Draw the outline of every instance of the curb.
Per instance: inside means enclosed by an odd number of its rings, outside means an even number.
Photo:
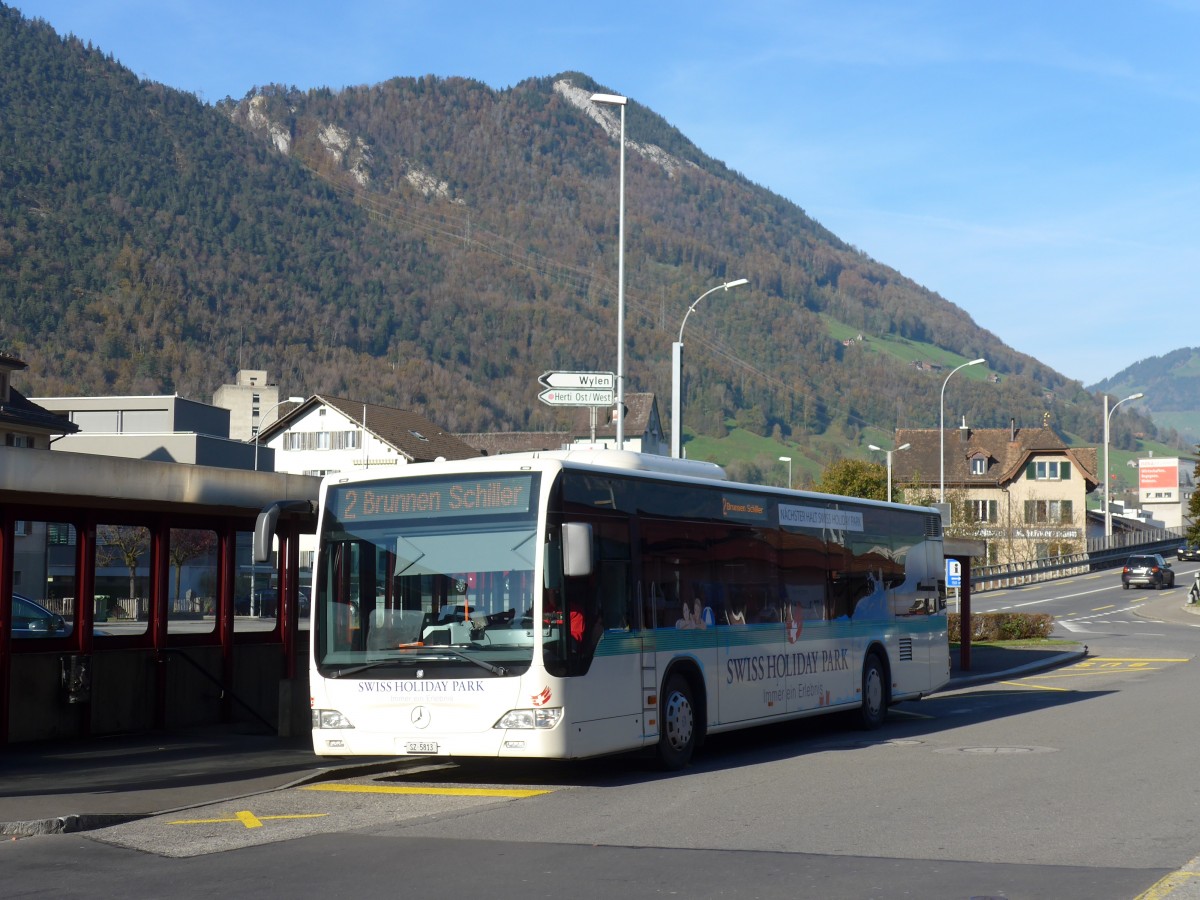
[[[396,769],[415,762],[412,758],[399,757],[370,763],[351,763],[341,766],[322,767],[300,775],[287,783],[239,794],[205,800],[199,802],[141,813],[107,814],[71,814],[38,820],[7,822],[0,822],[0,837],[31,837],[47,835],[77,833],[105,828],[153,817],[246,798],[337,778],[358,777]]]
[[[1062,653],[1003,671],[984,673],[973,675],[966,674],[953,678],[933,694],[954,690],[975,685],[1007,679],[1058,667],[1085,658],[1089,655],[1086,644],[1082,649]]]

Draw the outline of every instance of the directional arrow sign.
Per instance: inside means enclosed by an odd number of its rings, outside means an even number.
[[[579,389],[590,390],[613,390],[615,386],[615,375],[611,372],[581,372],[549,371],[542,374],[539,379],[540,383],[549,388]]]
[[[553,406],[592,406],[601,407],[610,406],[615,403],[615,396],[613,390],[603,390],[550,388],[538,394],[538,399],[545,404]]]

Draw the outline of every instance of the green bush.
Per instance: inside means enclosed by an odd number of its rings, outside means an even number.
[[[1047,614],[1007,613],[971,614],[970,625],[971,641],[1026,640],[1048,638],[1053,628],[1053,618]],[[960,634],[960,614],[951,612],[948,617],[948,625],[950,641],[958,641]]]

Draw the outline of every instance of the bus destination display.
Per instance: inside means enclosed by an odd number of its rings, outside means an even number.
[[[332,505],[341,521],[359,521],[381,519],[427,518],[524,513],[530,510],[532,490],[532,475],[519,475],[508,477],[463,478],[431,481],[412,479],[358,486],[339,486],[332,489]]]

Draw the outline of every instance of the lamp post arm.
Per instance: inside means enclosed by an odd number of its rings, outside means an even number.
[[[681,323],[678,340],[679,344],[683,342],[683,332],[688,317],[700,302],[704,298],[718,290],[723,290],[727,291],[731,288],[748,282],[748,279],[739,279],[718,285],[704,292],[689,306]]]
[[[943,382],[940,395],[939,450],[940,478],[939,503],[945,503],[945,436],[944,397],[947,385],[952,375],[964,368],[986,362],[985,358],[978,358],[962,364],[951,371]]]

